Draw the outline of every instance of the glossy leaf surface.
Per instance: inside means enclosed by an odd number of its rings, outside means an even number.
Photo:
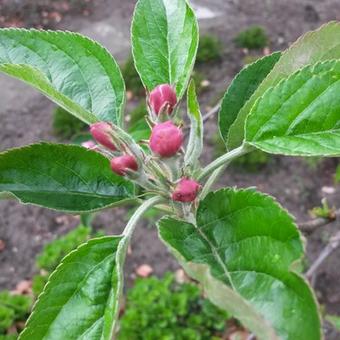
[[[303,253],[303,248],[299,233],[290,215],[285,211],[270,197],[251,190],[242,190],[224,189],[210,194],[200,203],[195,224],[168,217],[162,219],[159,224],[160,236],[178,257],[189,274],[202,283],[208,296],[214,303],[230,312],[261,339],[320,340],[320,322],[316,302],[308,284],[296,273],[291,271],[292,264],[300,259]]]
[[[261,97],[269,88],[278,84],[281,80],[286,78],[305,66],[332,59],[340,59],[340,46],[339,42],[340,26],[339,22],[330,22],[316,30],[308,33],[301,37],[285,51],[280,59],[267,77],[261,84],[240,111],[238,116],[231,128],[229,142],[229,148],[235,148],[241,145],[244,139],[244,129],[246,119],[257,99]]]
[[[248,143],[267,152],[287,155],[322,156],[340,156],[340,61],[330,61],[307,67],[298,72],[269,90],[257,101],[248,117],[246,125],[246,139]]]
[[[48,340],[73,339],[92,339],[111,340],[114,324],[118,314],[115,304],[119,298],[117,294],[120,277],[117,273],[116,252],[122,237],[102,237],[104,238],[93,239],[82,245],[65,257],[50,277],[48,282],[34,307],[25,329],[20,336],[21,340],[44,339]]]
[[[120,125],[122,121],[122,113],[125,97],[125,86],[118,65],[106,49],[97,43],[79,34],[69,32],[28,30],[24,29],[0,29],[0,71],[25,82],[37,89],[66,110],[87,123],[93,123],[97,121],[108,121]]]
[[[81,146],[52,144],[43,143],[10,150],[0,154],[0,192],[9,193],[24,203],[29,203],[57,210],[72,212],[86,212],[100,209],[118,204],[133,197],[134,190],[133,185],[111,171],[108,159],[96,152],[87,150]]]
[[[227,143],[231,126],[237,118],[239,112],[274,66],[281,56],[281,52],[278,52],[262,58],[242,69],[239,74],[235,77],[224,96],[219,113],[219,127],[222,138]]]
[[[193,11],[185,0],[139,0],[136,6],[132,27],[132,42],[133,52],[136,68],[146,88],[150,91],[160,84],[170,84],[176,86],[176,92],[179,99],[183,95],[189,79],[191,71],[194,65],[198,43],[198,30],[197,21]]]

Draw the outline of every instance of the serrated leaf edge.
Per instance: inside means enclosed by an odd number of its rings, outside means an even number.
[[[23,331],[19,334],[18,340],[20,340],[22,335],[24,335],[24,333],[31,319],[34,315],[36,311],[35,310],[36,307],[42,297],[46,295],[46,290],[53,280],[55,275],[56,275],[59,270],[64,264],[65,260],[81,249],[87,246],[97,242],[101,240],[107,239],[108,241],[110,240],[119,239],[123,239],[122,235],[118,235],[120,236],[106,236],[95,238],[93,238],[84,243],[80,245],[75,249],[70,252],[65,256],[63,258],[59,264],[56,268],[50,275],[47,282],[44,287],[42,292],[39,295],[32,308],[32,311],[25,324],[25,327]]]
[[[209,195],[212,195],[221,192],[250,192],[255,196],[259,196],[263,197],[266,201],[270,201],[271,203],[279,209],[281,214],[286,214],[295,228],[302,246],[302,251],[301,256],[293,261],[288,268],[288,272],[296,276],[302,280],[305,284],[309,291],[315,304],[316,310],[320,325],[322,324],[321,311],[315,293],[306,278],[295,270],[294,269],[294,265],[297,262],[302,260],[305,255],[306,243],[304,238],[301,232],[296,223],[296,220],[294,216],[278,202],[276,198],[269,194],[261,192],[254,190],[254,187],[237,189],[236,187],[231,187],[229,188],[224,188],[212,191],[205,197],[205,201],[209,199]],[[209,266],[203,263],[198,263],[190,261],[186,261],[182,264],[186,263],[201,266],[205,271],[209,273],[210,277],[224,285],[226,285],[223,282],[213,276]],[[162,241],[166,246],[170,248],[176,253],[176,257],[179,257],[180,259],[184,259],[180,253],[166,242],[165,242],[161,236],[159,225],[160,221],[169,217],[170,216],[166,216],[157,222],[159,236]],[[241,296],[234,290],[229,288],[232,294],[237,294],[239,298],[245,301],[249,308],[253,309],[253,307]],[[320,328],[320,339],[324,339],[324,336]],[[263,317],[255,310],[256,315],[257,313],[262,319]],[[192,223],[184,221],[186,223],[192,224]],[[263,319],[266,323],[268,322]],[[175,219],[179,220],[178,218]]]
[[[244,126],[244,144],[252,146],[264,152],[276,155],[282,155],[282,152],[278,151],[273,151],[269,152],[264,148],[259,145],[255,142],[247,140],[247,124],[249,118],[255,115],[254,109],[257,105],[260,100],[261,100],[277,87],[283,83],[294,77],[296,77],[303,72],[304,72],[309,68],[312,74],[312,78],[316,78],[326,73],[331,72],[333,68],[331,68],[328,70],[321,72],[317,74],[313,74],[315,68],[323,65],[330,64],[340,63],[340,59],[329,59],[312,64],[308,64],[301,68],[296,71],[287,77],[282,79],[275,85],[269,87],[261,96],[257,98],[252,107],[246,118]],[[290,154],[285,154],[288,156],[314,157],[316,154],[311,154],[294,152]],[[337,157],[333,154],[323,154],[324,157],[330,156],[331,157]],[[316,134],[320,134],[320,132],[316,132],[312,133],[308,133],[308,135]],[[305,134],[300,134],[298,136],[302,136]],[[306,33],[310,33],[314,33],[315,31]],[[338,155],[340,157],[340,150]],[[283,137],[275,137],[277,138],[281,138]],[[327,26],[327,24],[322,26]],[[271,140],[276,138],[274,137]]]
[[[306,32],[306,33],[301,36],[292,44],[285,50],[283,52],[280,59],[284,58],[287,53],[297,45],[301,43],[301,41],[307,41],[308,43],[308,39],[312,38],[315,34],[317,34],[325,29],[329,27],[331,28],[336,26],[340,26],[340,23],[336,21],[331,21],[327,23],[326,23],[315,30]],[[275,65],[271,71],[268,75],[263,81],[266,81],[268,77],[271,77],[271,75],[276,69],[280,70],[281,66],[282,65]],[[247,113],[243,113],[245,114],[245,121],[250,113],[258,98],[257,98],[254,103],[252,107],[250,107]],[[300,69],[304,67],[313,64],[306,64],[308,65],[303,65]],[[245,104],[240,111],[240,113],[247,104],[246,102]],[[299,70],[295,70],[294,72],[287,76],[289,76],[293,74]],[[230,137],[228,133],[228,141]],[[258,86],[260,87],[263,82]],[[252,96],[248,99],[251,100]],[[245,139],[245,135],[243,139],[244,141]],[[257,91],[255,91],[254,95]],[[245,123],[244,126],[245,128]]]
[[[24,201],[11,192],[7,191],[0,191],[0,199],[8,199],[15,198],[20,204],[25,205],[30,205],[45,208],[54,211],[60,212],[60,211],[68,213],[80,214],[85,213],[90,213],[100,211],[119,206],[135,202],[138,198],[137,196],[132,196],[111,204],[107,205],[94,209],[83,211],[59,209],[48,207],[41,205],[29,202]],[[25,146],[8,149],[0,153],[0,157],[4,155],[13,151],[19,151],[25,149],[29,149],[35,146],[39,145],[56,146],[54,145],[76,148],[80,149],[87,152],[93,152],[105,158],[106,157],[96,152],[97,151],[90,150],[78,145],[72,144],[53,143],[47,142],[40,142],[38,143],[33,143],[25,145]],[[135,187],[133,187],[132,194],[133,195],[135,194]],[[5,196],[8,195],[8,197]]]
[[[218,126],[220,127],[220,123],[222,107],[222,104],[227,96],[229,95],[233,85],[240,78],[242,74],[242,72],[246,71],[247,69],[260,63],[269,56],[263,56],[252,63],[247,65],[239,71],[237,75],[235,76],[230,84],[227,89],[222,99],[221,106],[218,113]],[[226,146],[227,150],[228,148],[228,141],[230,137],[230,131],[235,122],[237,118],[236,116],[236,118],[232,124],[231,124],[227,135],[227,139],[225,140],[222,134],[222,132],[220,128],[218,130],[221,138]],[[270,55],[272,56],[281,54],[280,58],[276,61],[278,62],[282,56],[282,52],[278,51],[275,52]],[[251,95],[248,99],[243,105],[239,111],[240,112],[243,107],[248,103],[251,97]],[[259,85],[263,83],[262,82],[266,79],[265,77]]]
[[[32,28],[28,29],[24,28],[10,27],[5,28],[0,28],[1,31],[6,31],[10,32],[13,31],[21,32],[25,32],[29,34],[35,33],[53,35],[57,36],[61,34],[66,36],[69,35],[74,36],[80,39],[80,40],[88,42],[92,44],[100,50],[107,57],[112,61],[117,71],[120,76],[120,80],[123,86],[123,96],[122,101],[119,106],[119,116],[117,120],[119,122],[118,126],[122,126],[123,120],[123,113],[125,105],[126,99],[126,87],[124,79],[119,65],[115,59],[112,55],[107,49],[107,48],[98,42],[93,39],[89,37],[76,32],[74,32],[67,30],[43,30]],[[32,67],[31,68],[36,70],[40,73],[50,82],[46,76],[37,68]],[[63,96],[74,102],[78,106],[82,107],[70,98],[64,95]],[[25,64],[17,64],[11,63],[8,65],[24,65],[30,67]],[[99,62],[99,59],[95,55],[91,55],[94,56]],[[93,113],[88,111],[83,108],[83,110],[87,111],[93,115]],[[2,63],[0,65],[4,65],[9,63]],[[100,61],[100,65],[102,65]]]
[[[194,68],[197,53],[199,42],[199,27],[196,15],[188,0],[183,0],[186,4],[187,10],[188,8],[193,16],[195,27],[197,34],[198,39],[196,45],[192,63],[191,68],[187,73],[188,73],[186,81],[183,85],[181,92],[177,94],[178,100],[180,100],[183,96],[190,80],[190,75]],[[135,68],[144,87],[148,93],[148,89],[142,77],[140,72],[137,67],[137,63],[134,51],[133,45],[133,41],[135,36],[133,33],[133,29],[135,22],[139,4],[144,0],[138,0],[135,6],[133,14],[130,28],[131,38],[131,46],[132,46],[131,50],[132,56],[134,63]],[[169,40],[168,37],[169,31],[167,26],[167,40]],[[171,65],[168,65],[169,69],[169,73],[171,69]],[[170,59],[168,54],[168,64]],[[168,74],[169,78],[171,78],[171,74]],[[171,85],[176,85],[175,83]]]

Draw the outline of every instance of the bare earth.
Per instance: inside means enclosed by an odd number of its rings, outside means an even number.
[[[195,0],[193,4],[206,7],[201,14],[217,13],[218,17],[201,20],[201,31],[216,33],[224,42],[224,59],[220,64],[204,66],[201,70],[211,83],[210,90],[205,92],[201,100],[203,110],[207,108],[216,95],[224,91],[232,78],[242,68],[244,53],[231,42],[238,32],[252,24],[260,24],[266,28],[270,36],[272,50],[283,49],[306,31],[316,28],[329,20],[340,20],[340,1],[336,0],[317,1],[313,0],[260,1],[252,0],[231,1],[223,0]],[[319,204],[322,197],[326,196],[334,204],[340,207],[340,189],[335,187],[334,193],[330,194],[326,187],[334,187],[333,176],[338,160],[325,160],[315,168],[308,166],[304,159],[276,157],[260,172],[251,174],[232,169],[219,181],[218,186],[235,186],[242,187],[257,186],[259,190],[274,195],[300,221],[309,219],[308,210]],[[20,280],[32,277],[35,271],[34,258],[45,243],[68,231],[78,223],[75,218],[63,218],[62,214],[31,206],[23,206],[15,202],[0,202],[0,239],[5,242],[5,249],[0,252],[0,288],[13,288]],[[22,84],[1,75],[0,80],[1,95],[0,112],[0,120],[2,128],[0,134],[0,150],[35,142],[41,140],[55,140],[52,134],[51,112],[53,105],[46,99]],[[76,13],[64,16],[61,22],[55,25],[57,28],[80,31],[101,41],[121,61],[129,54],[129,43],[128,36],[131,16],[135,1],[127,0],[93,1],[90,14]],[[142,222],[133,240],[131,255],[128,256],[127,275],[130,282],[134,275],[135,269],[141,264],[148,263],[153,267],[156,274],[160,275],[166,271],[177,268],[177,264],[157,237],[156,228],[147,228]],[[328,312],[340,314],[340,270],[340,248],[326,262],[319,273],[316,286],[319,300],[325,305]],[[125,208],[101,213],[95,220],[95,227],[110,233],[118,233],[123,229],[125,222]],[[307,241],[308,258],[312,261],[324,246],[329,236],[335,229],[336,225],[318,230]],[[214,153],[212,138],[216,130],[216,117],[209,121],[205,134],[207,147],[202,162],[207,163]],[[328,339],[337,338],[329,334]],[[31,26],[28,18],[26,25]]]

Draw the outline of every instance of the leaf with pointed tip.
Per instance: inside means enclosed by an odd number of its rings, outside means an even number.
[[[146,88],[150,91],[160,84],[170,84],[175,85],[178,98],[182,97],[186,88],[195,60],[198,43],[198,25],[195,15],[193,11],[185,0],[139,0],[136,6],[132,26],[132,42],[133,54],[136,68]]]
[[[8,29],[0,29],[0,71],[25,82],[37,89],[73,115],[87,123],[93,123],[97,121],[108,121],[121,126],[122,120],[122,114],[125,98],[125,85],[119,67],[107,50],[97,43],[79,34],[69,32],[53,31],[43,31],[12,28]]]
[[[200,204],[197,213],[195,224],[168,217],[162,219],[159,223],[159,230],[161,238],[177,256],[190,275],[202,283],[208,296],[214,303],[230,312],[261,339],[297,339],[320,340],[320,322],[317,305],[312,292],[307,283],[296,273],[292,271],[292,266],[303,255],[303,247],[299,233],[291,216],[270,197],[250,189],[246,190],[223,189],[209,194]]]
[[[222,138],[227,144],[230,128],[236,119],[240,110],[246,103],[280,58],[281,54],[279,51],[268,56],[266,56],[249,65],[242,69],[239,74],[235,77],[224,96],[219,113],[219,127]]]
[[[118,316],[119,284],[122,279],[117,270],[117,253],[122,237],[109,236],[90,240],[73,251],[65,257],[57,268],[51,275],[47,284],[35,305],[24,330],[20,335],[19,340],[83,339],[94,339],[111,340],[114,327]]]
[[[306,67],[267,91],[254,105],[247,119],[246,126],[246,142],[266,152],[279,154],[301,156],[340,156],[340,65],[340,61],[330,61]]]
[[[301,37],[288,49],[284,53],[267,77],[260,85],[245,105],[243,106],[238,115],[230,130],[228,146],[231,150],[241,145],[244,139],[245,133],[244,129],[246,119],[257,99],[261,97],[269,88],[278,84],[281,80],[286,78],[305,66],[332,59],[340,59],[340,44],[339,40],[340,30],[340,22],[331,22],[324,25],[320,28],[314,31],[308,33]]]
[[[197,97],[195,85],[194,81],[191,81],[188,88],[187,100],[188,114],[191,123],[189,140],[184,160],[185,166],[190,166],[195,167],[201,154],[203,147],[203,121]]]
[[[93,211],[120,204],[132,199],[134,192],[133,185],[121,177],[116,175],[111,171],[108,159],[97,152],[88,150],[80,146],[42,143],[9,150],[0,154],[0,192],[9,193],[9,197],[14,196],[23,203],[29,203],[52,209],[76,213]]]

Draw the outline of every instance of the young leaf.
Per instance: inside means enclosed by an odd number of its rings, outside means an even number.
[[[291,271],[292,264],[299,260],[303,253],[303,247],[299,233],[290,215],[285,211],[270,197],[252,190],[222,189],[207,196],[199,205],[195,224],[168,217],[162,219],[159,224],[160,236],[179,258],[183,265],[190,275],[202,283],[208,296],[214,303],[230,312],[261,339],[300,339],[317,340],[321,338],[319,317],[315,299],[306,282],[296,273]]]
[[[10,193],[23,203],[29,203],[53,209],[69,212],[88,212],[119,204],[133,197],[133,185],[111,171],[108,159],[96,152],[88,150],[82,147],[73,145],[60,145],[43,143],[10,150],[0,154],[0,192]]]
[[[279,51],[268,56],[266,56],[247,66],[235,77],[224,96],[219,113],[219,127],[222,138],[227,144],[228,140],[228,136],[231,126],[236,119],[239,112],[258,87],[281,57],[281,53]]]
[[[245,105],[241,109],[237,118],[231,127],[229,137],[228,146],[231,150],[241,145],[244,139],[244,128],[246,119],[257,99],[263,95],[267,89],[278,84],[283,79],[287,78],[298,70],[308,65],[316,64],[318,62],[333,59],[340,59],[339,37],[340,31],[340,24],[337,22],[330,22],[315,31],[309,32],[295,42],[290,48],[285,51],[268,76],[260,85]]]
[[[132,25],[132,42],[133,54],[137,71],[140,75],[145,87],[150,91],[160,84],[171,84],[176,86],[176,92],[179,99],[184,93],[186,87],[194,64],[198,45],[198,26],[196,18],[192,10],[185,0],[139,0],[136,7]]]
[[[50,277],[48,282],[34,307],[31,315],[27,322],[26,327],[18,338],[22,340],[59,339],[94,339],[111,340],[114,326],[119,311],[115,302],[119,300],[118,291],[119,281],[123,279],[118,275],[116,254],[122,237],[103,237],[97,239],[93,239],[82,245],[65,257]]]
[[[122,120],[122,113],[125,97],[125,86],[118,65],[106,49],[88,38],[71,32],[26,30],[27,29],[0,29],[0,71],[25,82],[36,88],[60,106],[80,119],[87,123],[93,123],[97,121],[108,121],[121,126]]]
[[[267,91],[256,103],[253,107],[246,123],[246,142],[266,152],[300,156],[340,156],[340,150],[340,61],[329,61],[312,66],[308,66]]]
[[[191,124],[190,133],[188,144],[184,160],[186,166],[195,166],[201,154],[203,147],[203,122],[197,97],[196,92],[195,85],[194,81],[191,81],[188,88],[187,100],[188,112]]]

